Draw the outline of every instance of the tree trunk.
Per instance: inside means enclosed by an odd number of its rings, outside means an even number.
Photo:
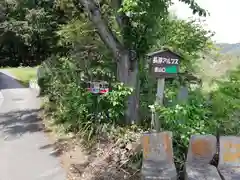
[[[131,65],[131,58],[130,53],[125,51],[121,56],[121,59],[118,61],[117,66],[118,76],[118,80],[122,82],[128,86],[129,87],[133,89],[133,93],[129,96],[127,103],[127,107],[125,115],[126,115],[126,122],[130,124],[130,123],[133,124],[137,122],[138,122],[138,118],[139,100],[139,92],[140,88],[139,86],[138,69],[138,61],[134,61]]]
[[[140,122],[139,119],[139,100],[140,86],[138,75],[138,62],[136,61],[135,65],[136,63],[134,70],[130,72],[129,76],[129,80],[128,85],[133,88],[133,93],[129,96],[128,100],[128,104],[126,112],[126,117],[127,122],[134,124]]]
[[[129,87],[133,88],[133,93],[129,96],[127,104],[126,115],[126,123],[135,123],[138,119],[139,94],[138,63],[136,59],[132,59],[130,51],[127,46],[121,43],[113,32],[109,27],[102,16],[99,8],[96,4],[94,0],[79,0],[80,4],[83,6],[85,11],[97,30],[100,37],[105,44],[112,52],[115,58],[117,64],[117,68],[118,80],[122,82]],[[122,3],[118,3],[119,5]]]

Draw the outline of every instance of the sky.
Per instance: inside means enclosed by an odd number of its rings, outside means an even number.
[[[197,3],[203,8],[207,10],[210,14],[211,15],[205,18],[206,22],[207,28],[208,29],[215,32],[215,36],[212,39],[218,43],[239,43],[240,41],[240,0],[196,0]],[[177,16],[182,19],[186,19],[190,17],[194,17],[191,10],[190,10],[186,4],[182,3],[177,0],[174,0],[175,4],[171,8],[172,12],[173,10]]]

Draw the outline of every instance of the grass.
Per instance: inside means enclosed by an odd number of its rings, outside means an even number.
[[[29,81],[32,79],[36,79],[37,73],[37,67],[19,67],[17,68],[5,68],[5,70],[6,70],[16,78],[22,85],[27,86],[29,85]]]

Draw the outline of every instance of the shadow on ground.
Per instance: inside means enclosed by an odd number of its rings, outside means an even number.
[[[71,138],[61,138],[63,139],[59,139],[55,142],[51,144],[48,144],[39,148],[42,150],[47,149],[49,148],[54,150],[53,151],[51,154],[51,155],[57,157],[61,156],[64,152],[67,152],[70,148],[69,142]]]
[[[25,84],[22,82],[18,81],[12,77],[8,75],[1,72],[0,73],[0,90],[7,89],[11,89],[26,88],[21,84]]]
[[[32,133],[36,132],[41,131],[44,129],[40,119],[38,116],[38,114],[41,109],[36,109],[32,110],[18,111],[13,111],[8,113],[0,114],[0,129],[2,132],[2,136],[6,137],[3,139],[8,140],[15,139],[26,133]]]

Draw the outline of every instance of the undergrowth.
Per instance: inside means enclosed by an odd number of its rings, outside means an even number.
[[[79,136],[84,139],[87,145],[93,145],[98,141],[102,139],[106,139],[117,144],[119,146],[125,146],[130,143],[138,142],[140,145],[140,136],[144,131],[149,130],[150,124],[150,119],[144,121],[143,126],[135,125],[125,125],[124,120],[125,102],[132,89],[125,87],[122,83],[111,82],[110,92],[103,95],[95,95],[87,92],[84,84],[86,80],[78,78],[81,73],[74,67],[71,59],[62,57],[56,60],[60,63],[51,64],[51,66],[45,64],[45,77],[39,81],[43,90],[42,92],[49,100],[45,107],[48,111],[53,119],[55,124],[61,125],[65,132],[71,132]],[[201,88],[197,88],[193,90],[189,89],[188,99],[183,102],[176,101],[177,87],[170,83],[166,85],[166,95],[170,103],[163,107],[155,106],[156,109],[160,115],[162,130],[172,131],[173,135],[174,159],[178,169],[182,171],[190,136],[194,134],[233,135],[239,135],[238,128],[240,124],[239,120],[240,116],[239,112],[240,108],[240,67],[236,70],[229,72],[228,76],[221,81],[217,81],[218,88],[208,94],[202,92]],[[131,156],[128,165],[140,169],[142,156],[141,151],[137,151]],[[141,102],[144,106],[141,108],[146,108],[149,103],[144,97]],[[142,113],[148,110],[141,109]]]

